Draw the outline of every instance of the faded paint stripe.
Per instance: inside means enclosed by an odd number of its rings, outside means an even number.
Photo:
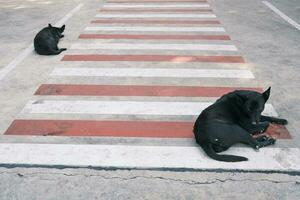
[[[109,3],[108,4],[104,4],[103,8],[206,8],[211,7],[207,4],[122,4],[116,3],[118,4]]]
[[[263,3],[268,7],[274,12],[282,18],[287,22],[298,30],[300,31],[300,24],[299,24],[295,21],[286,15],[282,12],[269,2],[267,1],[262,1],[262,3]]]
[[[255,77],[250,70],[238,69],[194,69],[185,69],[187,68],[182,69],[176,68],[177,69],[161,68],[77,68],[55,68],[50,75],[55,76],[61,76],[96,77],[96,76],[103,77],[142,77],[147,78],[152,77],[181,78],[229,78],[248,79],[252,79]]]
[[[103,14],[98,14],[94,17],[101,18],[123,18],[121,19],[128,18],[190,18],[194,19],[201,18],[216,18],[216,15],[212,14],[169,14],[155,14],[157,13],[152,14],[148,13],[150,14],[123,14],[125,13],[119,14],[111,14],[101,13]]]
[[[81,39],[125,39],[144,40],[230,40],[230,37],[227,35],[157,35],[131,34],[82,34],[78,37]]]
[[[94,20],[90,23],[103,24],[165,24],[170,25],[170,24],[174,25],[178,24],[183,25],[205,25],[220,24],[220,22],[216,20],[147,20],[135,19],[137,20],[132,19],[128,19],[124,20],[120,19],[112,19],[110,20],[106,19],[104,20]]]
[[[126,8],[127,9],[101,9],[100,12],[115,13],[115,12],[118,13],[118,12],[123,13],[141,13],[145,12],[146,13],[150,12],[155,13],[189,13],[198,12],[196,13],[203,12],[211,12],[214,10],[210,9],[203,8],[185,9],[158,9],[160,8],[154,9],[149,8],[147,9],[134,8],[130,9]]]
[[[194,122],[176,122],[154,121],[102,121],[80,120],[15,120],[10,126],[4,134],[7,135],[32,135],[55,136],[85,136],[118,137],[134,137],[169,138],[194,138],[193,131]],[[292,139],[288,131],[284,126],[274,125],[272,124],[274,131],[268,129],[267,134],[278,139]]]
[[[165,115],[174,116],[198,116],[202,111],[214,102],[157,102],[135,101],[104,101],[66,100],[57,101],[53,100],[38,100],[36,101],[29,101],[26,105],[22,111],[22,113],[41,114],[83,114],[87,115],[91,114],[110,115],[152,115],[167,116]],[[263,114],[271,116],[279,116],[275,110],[271,104],[266,104]]]
[[[182,86],[154,86],[125,85],[84,85],[62,84],[42,84],[36,92],[35,95],[69,95],[76,96],[74,95],[89,96],[158,96],[175,97],[179,96],[186,97],[218,97],[235,90],[254,90],[252,91],[262,92],[262,88],[253,88],[231,87],[212,87]]]
[[[136,26],[110,26],[112,27],[104,26],[96,26],[94,27],[87,27],[86,26],[85,31],[129,31],[136,32],[134,31],[141,32],[225,32],[225,29],[222,27],[180,27],[182,28],[174,27],[162,27]]]
[[[165,44],[159,43],[161,44],[145,43],[108,43],[110,44],[104,43],[76,43],[71,45],[71,49],[88,50],[98,50],[96,49],[105,50],[162,50],[195,51],[237,51],[237,49],[234,45],[230,45],[208,44],[170,44],[172,43]]]
[[[205,3],[208,1],[204,0],[109,0],[105,2],[110,3],[170,3],[174,2],[183,3]]]
[[[233,163],[219,162],[207,157],[200,147],[172,146],[149,146],[115,145],[59,144],[42,144],[0,143],[0,163],[3,165],[16,167],[17,166],[38,166],[73,167],[115,169],[124,169],[173,170],[183,171],[194,170],[228,170],[236,172],[237,170],[242,171],[286,172],[293,173],[300,172],[300,150],[297,148],[262,148],[258,153],[250,148],[239,148],[233,147],[224,153],[229,154],[238,155],[247,157],[250,160],[246,162]]]
[[[193,62],[226,63],[245,63],[244,59],[240,56],[193,56],[171,55],[112,55],[94,54],[90,54],[88,55],[66,55],[61,59],[64,61],[125,61],[146,62],[165,62],[180,63]]]

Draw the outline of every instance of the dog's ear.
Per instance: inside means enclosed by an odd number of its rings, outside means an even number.
[[[265,101],[265,102],[269,99],[271,88],[270,86],[267,90],[262,93],[263,97]]]
[[[48,27],[52,28],[52,26],[49,22]]]
[[[64,33],[65,27],[65,25],[63,25],[60,29],[61,34],[63,31]]]

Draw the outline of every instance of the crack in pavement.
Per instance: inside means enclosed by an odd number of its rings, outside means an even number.
[[[128,181],[138,179],[157,179],[165,181],[171,181],[178,182],[190,185],[206,185],[218,183],[235,182],[242,182],[246,181],[255,182],[267,182],[277,184],[291,184],[300,185],[300,181],[294,180],[296,181],[284,181],[268,179],[265,178],[261,179],[253,179],[245,178],[247,179],[242,179],[224,178],[226,179],[215,178],[211,180],[207,181],[199,181],[189,180],[170,178],[159,176],[134,176],[130,177],[110,176],[112,177],[102,175],[88,174],[84,174],[62,173],[54,173],[46,172],[48,173],[40,172],[31,173],[9,172],[0,172],[0,175],[9,174],[16,175],[21,178],[32,177],[40,175],[58,175],[70,177],[83,176],[87,178],[92,177],[98,177],[107,180],[111,180],[116,179],[124,181]],[[48,180],[52,180],[50,179],[45,179]]]

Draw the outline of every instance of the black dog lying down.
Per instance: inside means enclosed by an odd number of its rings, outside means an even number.
[[[271,88],[268,88],[265,92],[261,93],[245,90],[238,90],[224,95],[213,104],[204,110],[202,112],[197,119],[194,126],[194,133],[197,143],[201,146],[208,156],[218,161],[235,162],[248,160],[247,158],[239,156],[229,155],[222,155],[216,154],[226,150],[233,145],[237,143],[243,143],[249,145],[256,150],[262,147],[273,144],[275,143],[275,139],[265,136],[261,136],[255,139],[252,136],[252,134],[264,132],[268,127],[270,122],[283,125],[287,124],[287,120],[260,115],[264,109],[265,104],[269,97]]]
[[[50,24],[49,23],[48,27],[43,28],[35,37],[34,40],[34,47],[36,52],[41,55],[57,55],[66,50],[66,48],[64,48],[58,49],[57,43],[58,44],[60,38],[64,37],[64,35],[62,34],[65,29],[65,25],[59,28],[58,27],[54,27]]]

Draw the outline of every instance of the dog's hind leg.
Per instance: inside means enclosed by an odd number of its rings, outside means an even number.
[[[67,50],[67,48],[62,48],[58,50],[62,51],[60,52],[65,51]]]
[[[241,128],[240,133],[240,140],[239,142],[246,144],[252,147],[253,149],[258,150],[260,148],[259,143],[260,142],[258,142],[245,130]]]
[[[218,144],[212,144],[212,147],[216,153],[219,153],[227,150],[228,149],[230,148],[228,147],[221,146]]]
[[[218,128],[214,127],[214,128],[218,130],[215,131],[219,134],[215,134],[213,138],[215,138],[216,139],[211,139],[211,142],[222,147],[229,147],[237,143],[242,143],[248,145],[254,149],[257,150],[259,149],[259,145],[258,143],[247,130],[238,125],[218,124]],[[230,134],[222,134],[226,132]],[[217,150],[221,150],[219,147]]]
[[[261,115],[260,120],[260,121],[265,122],[267,122],[265,121],[273,123],[278,124],[285,125],[289,122],[285,119],[284,119],[273,117]]]

